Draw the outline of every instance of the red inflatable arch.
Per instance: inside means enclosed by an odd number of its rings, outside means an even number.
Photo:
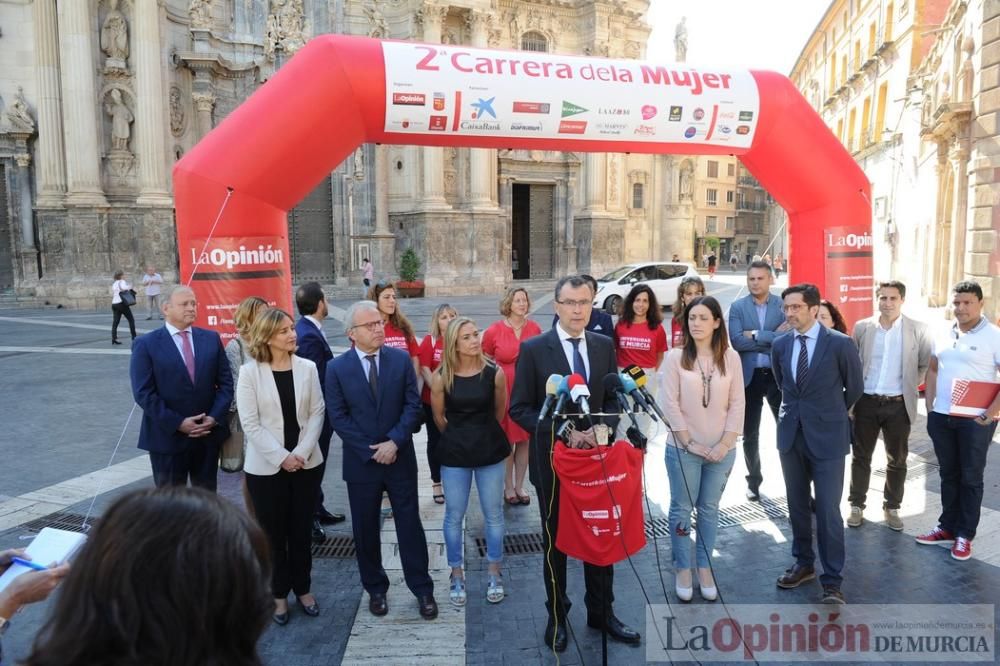
[[[199,324],[230,334],[233,307],[246,295],[257,294],[290,309],[291,282],[286,213],[362,143],[373,143],[569,151],[736,155],[789,215],[791,282],[814,282],[853,319],[871,313],[871,214],[869,181],[861,170],[787,78],[774,72],[697,69],[691,66],[423,44],[331,35],[315,38],[175,165],[174,184],[181,276],[195,288],[201,302]]]

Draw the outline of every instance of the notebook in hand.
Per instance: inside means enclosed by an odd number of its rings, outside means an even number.
[[[62,564],[72,558],[86,540],[86,534],[52,528],[43,528],[27,547],[26,552],[32,562],[45,566]],[[14,563],[0,577],[0,592],[4,589],[16,578],[22,574],[31,571],[29,567]]]
[[[969,380],[955,379],[952,383],[952,406],[950,412],[951,416],[974,418],[979,417],[992,402],[1000,391],[1000,383]]]

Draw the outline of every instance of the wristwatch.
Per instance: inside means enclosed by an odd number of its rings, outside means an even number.
[[[751,331],[751,336],[754,341],[756,341],[758,330],[757,331],[756,329]]]

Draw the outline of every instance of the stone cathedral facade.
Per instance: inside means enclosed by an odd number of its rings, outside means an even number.
[[[23,0],[0,4],[0,258],[0,289],[74,307],[107,307],[112,273],[121,268],[136,282],[147,264],[156,266],[168,280],[177,278],[177,252],[171,191],[171,166],[316,34],[337,33],[451,44],[634,59],[643,58],[651,30],[645,19],[649,0]],[[547,280],[575,270],[599,274],[624,262],[694,256],[691,179],[697,163],[689,157],[363,145],[288,214],[293,281],[317,280],[332,287],[360,284],[361,258],[370,256],[379,276],[395,278],[401,253],[412,247],[421,259],[428,294],[497,293],[513,280]]]

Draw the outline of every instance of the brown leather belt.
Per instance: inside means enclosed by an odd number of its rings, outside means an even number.
[[[864,397],[881,403],[903,402],[905,398],[901,395],[889,396],[885,395],[865,394],[864,393]]]

